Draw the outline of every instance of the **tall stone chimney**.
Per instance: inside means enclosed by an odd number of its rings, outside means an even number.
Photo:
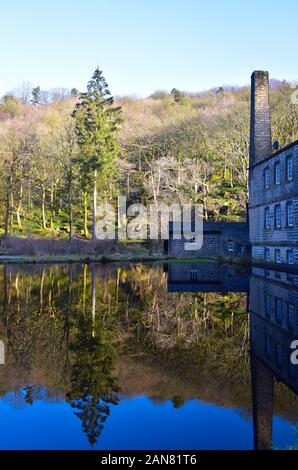
[[[273,413],[274,391],[274,376],[270,369],[263,365],[255,355],[251,351],[251,378],[252,390],[253,412],[254,445],[254,450],[268,450],[272,449],[272,431]]]
[[[254,71],[251,77],[251,117],[250,140],[250,167],[272,154],[271,122],[270,121],[269,92],[269,73],[264,71]]]

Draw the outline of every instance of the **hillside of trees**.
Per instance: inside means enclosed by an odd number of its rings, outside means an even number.
[[[61,89],[44,92],[38,87],[32,89],[26,84],[2,97],[0,104],[0,232],[6,236],[64,238],[72,237],[90,238],[92,233],[92,206],[95,192],[98,200],[115,203],[119,194],[127,196],[128,203],[158,204],[162,202],[191,202],[204,204],[204,218],[212,220],[244,220],[247,200],[247,173],[249,150],[250,91],[248,87],[240,88],[230,87],[190,94],[174,88],[170,93],[158,91],[148,98],[118,97],[113,101],[101,72],[97,71],[88,84],[87,92],[82,94],[75,89],[69,91]],[[271,102],[273,137],[282,147],[298,138],[298,107],[290,103],[292,90],[289,83],[274,81],[271,88]]]

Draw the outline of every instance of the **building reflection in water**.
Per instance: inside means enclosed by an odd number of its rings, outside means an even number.
[[[168,292],[216,292],[220,293],[233,292],[248,292],[249,288],[249,273],[234,266],[230,265],[226,265],[215,263],[190,262],[186,263],[177,263],[169,264],[167,268],[168,272]]]
[[[251,364],[253,399],[254,431],[255,449],[267,449],[272,447],[272,427],[274,392],[274,379],[281,381],[298,395],[298,382],[297,367],[291,363],[291,343],[298,338],[298,292],[297,288],[298,282],[298,275],[257,268],[253,268],[250,280],[250,298],[249,302],[250,322],[250,334]]]
[[[138,408],[138,396],[147,397],[154,409],[155,404],[173,402],[173,422],[182,416],[174,410],[185,405],[183,412],[187,412],[188,406],[193,406],[201,420],[202,407],[207,406],[203,413],[217,412],[210,421],[210,436],[214,434],[215,415],[226,431],[224,436],[218,429],[218,437],[213,441],[211,437],[208,446],[228,446],[226,439],[238,448],[242,448],[234,436],[243,434],[243,445],[251,446],[251,421],[248,426],[247,419],[253,415],[255,449],[272,449],[272,422],[275,415],[274,442],[283,447],[292,439],[278,437],[285,430],[278,417],[290,427],[297,419],[297,401],[290,391],[298,395],[297,367],[290,363],[291,343],[298,338],[298,275],[257,268],[248,271],[235,266],[192,261],[180,263],[169,263],[165,268],[166,274],[160,265],[118,265],[4,266],[0,272],[1,300],[0,325],[6,348],[6,362],[0,372],[0,399],[32,406],[35,401],[47,403],[54,399],[66,403],[80,422],[80,427],[92,446],[104,441],[103,428],[114,439],[113,433],[115,406],[120,410],[125,404],[124,396],[137,401],[130,411],[138,416],[147,409]],[[229,421],[235,410],[241,415],[245,428]],[[13,435],[11,443],[15,446],[24,444],[22,435],[19,442]],[[184,432],[186,441],[193,436],[193,427]],[[17,412],[11,411],[9,422],[19,418]],[[65,414],[61,411],[58,422],[65,423]],[[201,446],[201,437],[199,431],[196,436]],[[156,435],[156,422],[151,436]],[[181,435],[177,440],[177,449],[180,444]],[[223,407],[227,414],[222,417]]]
[[[214,263],[206,264],[198,263],[170,264],[168,270],[168,288],[169,292],[189,291],[194,292],[248,292],[248,309],[250,317],[250,347],[251,369],[252,403],[253,410],[254,446],[257,450],[272,448],[272,429],[274,402],[274,385],[276,380],[282,382],[298,395],[298,376],[297,367],[291,361],[291,343],[298,339],[298,275],[253,267],[250,275],[232,266],[221,266]]]

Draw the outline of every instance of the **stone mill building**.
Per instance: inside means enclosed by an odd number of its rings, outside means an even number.
[[[273,152],[272,147],[269,95],[269,77],[268,72],[256,71],[252,74],[251,83],[251,125],[250,148],[249,181],[249,222],[250,240],[253,259],[284,264],[298,264],[298,140],[284,148]]]

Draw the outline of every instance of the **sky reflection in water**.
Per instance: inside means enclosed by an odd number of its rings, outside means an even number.
[[[1,449],[253,449],[256,431],[252,418],[249,354],[249,336],[246,307],[249,285],[254,281],[246,274],[233,273],[212,266],[209,275],[204,265],[204,279],[189,280],[187,273],[195,267],[182,265],[177,269],[145,266],[101,267],[2,267],[2,304],[1,329],[6,346],[7,362],[0,370]],[[272,440],[274,446],[282,448],[298,443],[293,425],[298,419],[298,402],[295,394],[282,384],[276,384]],[[231,371],[235,366],[232,350],[237,355],[241,345],[241,352],[235,377]],[[215,287],[220,293],[212,292],[212,283],[218,278],[222,282]],[[206,347],[212,354],[209,362],[205,356]],[[224,357],[214,364],[222,348]],[[284,378],[281,371],[279,378],[292,387]],[[93,381],[94,374],[101,378]],[[255,273],[261,280],[262,273]]]

